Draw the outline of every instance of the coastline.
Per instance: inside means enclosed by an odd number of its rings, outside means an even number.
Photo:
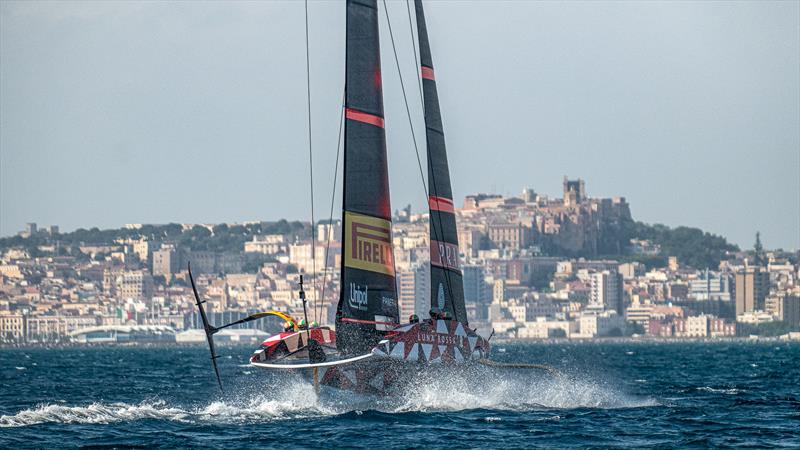
[[[791,339],[785,336],[773,336],[767,337],[753,336],[751,337],[698,338],[661,338],[639,337],[613,337],[589,339],[549,339],[519,338],[513,339],[496,337],[492,339],[492,346],[522,344],[554,345],[573,344],[587,345],[608,344],[714,344],[737,343],[800,343],[800,339]],[[43,344],[38,343],[18,344],[0,344],[0,350],[15,349],[51,349],[74,348],[118,348],[122,347],[145,348],[181,348],[204,347],[208,344],[204,341],[187,343],[165,342],[87,343],[68,342]],[[258,342],[221,342],[216,345],[222,347],[258,346]]]

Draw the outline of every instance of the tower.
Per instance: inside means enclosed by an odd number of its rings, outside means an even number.
[[[584,180],[580,179],[574,180],[570,180],[564,175],[563,186],[563,197],[565,206],[571,206],[580,204],[586,197]]]

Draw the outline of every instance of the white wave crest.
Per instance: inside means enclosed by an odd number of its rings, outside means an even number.
[[[448,412],[479,409],[522,412],[547,409],[601,408],[605,409],[643,407],[659,405],[654,399],[628,396],[595,381],[562,376],[557,378],[526,372],[513,374],[484,371],[456,376],[438,376],[431,374],[419,378],[398,396],[375,399],[327,388],[318,397],[311,384],[300,377],[288,377],[270,387],[269,393],[259,393],[259,386],[255,386],[206,404],[183,406],[170,405],[161,400],[133,404],[121,403],[93,403],[87,406],[42,405],[10,415],[0,416],[0,427],[17,427],[48,423],[104,424],[152,419],[171,421],[228,423],[257,423],[267,420],[299,419],[328,416],[371,410],[393,413],[422,412]],[[501,420],[495,416],[487,416],[486,421]]]
[[[179,408],[167,407],[164,402],[155,402],[149,403],[145,402],[137,405],[118,403],[107,404],[95,403],[85,406],[42,405],[32,409],[26,409],[14,415],[6,415],[0,416],[0,427],[15,427],[33,425],[44,423],[66,423],[99,424],[147,419],[182,420],[187,416],[187,412]]]
[[[337,414],[337,410],[324,406],[319,402],[312,386],[307,383],[296,383],[274,392],[280,392],[275,397],[264,395],[238,395],[239,398],[216,401],[195,407],[182,407],[170,406],[165,402],[160,400],[136,404],[118,403],[93,403],[87,406],[70,406],[49,404],[23,410],[13,415],[0,415],[0,427],[16,427],[51,423],[104,424],[151,419],[194,422],[206,421],[227,423],[249,422],[323,416]]]
[[[193,415],[199,420],[245,422],[274,419],[299,418],[325,416],[339,414],[337,410],[321,403],[312,385],[297,378],[296,382],[276,390],[280,394],[273,396],[259,395],[235,401],[215,401],[204,407],[197,409]]]
[[[705,387],[701,387],[695,388],[699,391],[714,393],[720,393],[730,395],[735,395],[743,391],[736,388],[728,388],[730,389],[722,388],[715,388],[707,386],[703,386]]]
[[[518,372],[512,375],[500,376],[496,373],[472,373],[462,377],[442,379],[427,379],[419,383],[404,396],[401,404],[394,410],[398,412],[421,411],[452,411],[472,409],[482,409],[520,411],[539,409],[555,409],[598,408],[607,409],[655,406],[659,403],[650,398],[639,398],[626,395],[592,380],[576,379],[564,376],[553,378],[536,374]]]

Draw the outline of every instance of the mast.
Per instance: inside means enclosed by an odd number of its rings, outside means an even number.
[[[467,317],[463,289],[463,280],[460,265],[457,231],[450,177],[441,115],[429,42],[423,7],[421,0],[415,0],[415,8],[418,33],[426,131],[430,221],[431,291],[431,309],[449,312],[455,320],[467,324]]]
[[[391,216],[383,108],[377,4],[377,0],[348,0],[346,4],[346,57],[343,219],[341,282],[340,296],[336,314],[337,346],[343,353],[362,353],[370,350],[382,337],[385,331],[392,329],[399,321],[391,227]]]

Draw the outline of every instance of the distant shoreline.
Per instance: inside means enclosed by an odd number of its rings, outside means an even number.
[[[583,344],[587,345],[600,344],[700,344],[753,343],[800,342],[800,340],[784,339],[777,337],[752,337],[702,338],[638,338],[622,337],[591,339],[546,339],[524,338],[513,339],[503,338],[493,338],[491,342],[496,349],[498,345],[531,344],[558,345],[567,344]],[[118,348],[122,347],[145,348],[169,348],[192,347],[206,347],[205,341],[185,343],[168,342],[154,343],[143,342],[109,343],[64,343],[42,344],[0,344],[0,350],[13,349],[101,348]],[[225,347],[256,346],[256,342],[250,343],[234,342],[218,342],[216,346]]]
[[[546,339],[524,338],[513,339],[503,338],[497,338],[492,340],[493,345],[502,344],[528,343],[549,344],[566,344],[570,343],[589,344],[618,343],[635,343],[639,344],[658,343],[718,343],[741,342],[800,342],[800,341],[788,339],[782,339],[778,336],[772,336],[768,337],[732,337],[710,338],[648,338],[615,337],[588,339]]]

